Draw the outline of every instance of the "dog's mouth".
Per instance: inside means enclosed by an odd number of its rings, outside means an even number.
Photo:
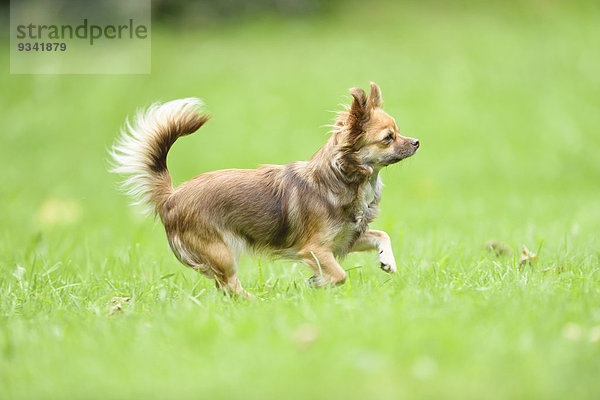
[[[415,154],[418,148],[419,147],[414,147],[409,150],[405,151],[400,154],[395,155],[384,161],[385,166],[397,163],[405,159],[410,157]]]
[[[385,166],[391,165],[397,163],[406,158],[410,157],[410,155],[406,156],[390,158],[384,162]]]

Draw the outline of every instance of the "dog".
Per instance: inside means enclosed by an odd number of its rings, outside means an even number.
[[[145,112],[138,112],[132,125],[128,121],[110,152],[113,164],[112,172],[126,175],[123,185],[128,194],[150,207],[163,223],[171,250],[180,262],[215,280],[217,288],[232,295],[250,296],[243,288],[237,276],[239,255],[249,251],[265,251],[278,257],[301,260],[311,268],[314,274],[308,281],[315,286],[344,284],[347,275],[336,259],[350,252],[378,250],[381,269],[393,274],[397,269],[389,235],[385,232],[369,229],[369,223],[377,216],[382,188],[380,170],[413,155],[419,147],[419,140],[401,135],[395,120],[382,109],[381,88],[371,82],[369,96],[361,88],[351,88],[352,104],[337,114],[328,141],[307,161],[298,161],[283,165],[263,165],[256,169],[228,169],[204,173],[174,188],[166,163],[167,153],[178,138],[195,132],[211,118],[201,110],[202,102],[194,97],[150,106]]]

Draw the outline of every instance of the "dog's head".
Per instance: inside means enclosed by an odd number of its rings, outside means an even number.
[[[353,158],[366,168],[377,169],[397,162],[413,155],[419,147],[419,140],[400,135],[398,127],[394,119],[381,108],[382,104],[381,90],[376,84],[371,82],[369,96],[361,88],[353,88],[349,90],[353,97],[353,101],[346,111],[339,114],[335,124],[338,134],[337,140],[346,153],[353,153]]]

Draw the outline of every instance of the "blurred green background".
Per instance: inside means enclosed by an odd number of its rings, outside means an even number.
[[[0,77],[1,162],[0,217],[0,398],[298,398],[315,397],[338,398],[598,398],[600,361],[600,201],[600,53],[600,3],[590,1],[424,2],[267,1],[263,2],[154,2],[151,75],[9,75],[8,39],[1,50],[4,72]],[[107,152],[128,114],[153,102],[191,96],[202,97],[214,118],[196,134],[176,142],[167,164],[177,184],[205,171],[308,159],[326,140],[328,125],[353,86],[367,87],[371,80],[381,85],[386,111],[396,118],[402,133],[422,140],[417,155],[382,172],[384,191],[380,217],[372,226],[390,233],[400,270],[393,278],[378,271],[374,254],[351,255],[341,263],[350,275],[346,286],[312,291],[304,282],[310,271],[292,262],[243,258],[239,272],[244,287],[264,300],[240,303],[217,294],[210,282],[179,265],[168,249],[161,225],[141,215],[117,189],[118,178],[107,173]],[[519,256],[523,244],[538,254],[536,263],[519,266]],[[498,257],[484,247],[494,238],[510,250]],[[110,315],[114,296],[132,298]]]

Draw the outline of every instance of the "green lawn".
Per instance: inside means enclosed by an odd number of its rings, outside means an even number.
[[[600,394],[600,191],[600,8],[592,3],[541,2],[491,6],[416,2],[405,5],[359,6],[324,17],[280,22],[275,18],[182,30],[154,25],[152,74],[135,76],[82,75],[76,76],[8,75],[7,43],[0,45],[6,71],[0,76],[1,166],[0,207],[0,399],[74,398],[204,399],[235,398],[279,399],[512,398],[598,398]],[[161,225],[140,215],[116,189],[118,178],[107,173],[106,153],[127,115],[151,102],[189,96],[203,97],[214,118],[197,134],[179,141],[170,154],[169,167],[177,183],[209,170],[308,159],[326,140],[327,125],[352,86],[367,87],[371,79],[381,85],[386,110],[397,119],[403,133],[421,139],[421,149],[414,157],[384,171],[383,211],[373,225],[391,235],[400,273],[390,276],[377,269],[376,254],[351,255],[342,262],[350,277],[344,286],[317,290],[307,287],[308,267],[290,262],[244,257],[239,268],[243,285],[263,301],[235,301],[215,291],[212,282],[181,266],[170,252]],[[493,238],[511,248],[513,253],[497,257],[484,247]],[[533,265],[518,265],[522,244],[539,254]],[[114,296],[132,298],[111,314]]]

